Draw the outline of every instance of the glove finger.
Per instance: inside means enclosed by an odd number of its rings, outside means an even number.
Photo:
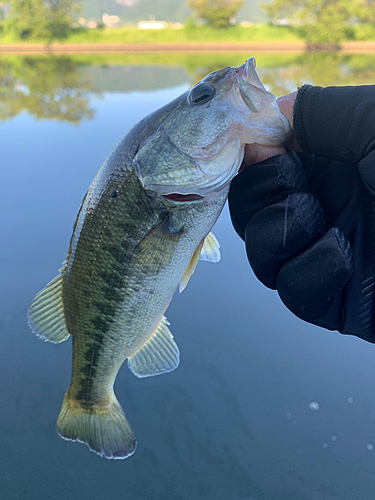
[[[331,330],[342,330],[345,321],[342,304],[342,294],[339,293],[347,282],[352,272],[353,267],[352,258],[352,248],[342,231],[337,228],[332,228],[304,252],[288,262],[282,267],[277,279],[277,289],[281,299],[288,308],[297,316],[304,320]]]
[[[308,185],[303,167],[301,161],[295,153],[290,153],[273,157],[247,168],[237,175],[232,181],[228,199],[232,223],[236,231],[243,240],[245,228],[249,220],[260,210],[266,206],[287,197],[291,193],[299,191],[309,191]]]
[[[257,213],[248,223],[245,230],[245,240],[248,259],[255,274],[262,283],[269,288],[276,289],[276,282],[280,269],[284,263],[304,251],[322,235],[324,228],[323,212],[317,200],[310,193],[294,193],[278,203],[268,206]]]

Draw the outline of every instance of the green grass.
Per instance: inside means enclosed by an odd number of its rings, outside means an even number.
[[[354,39],[360,41],[374,41],[375,39],[375,26],[372,24],[364,24],[360,25],[357,25],[353,27],[354,33]]]
[[[175,44],[207,42],[209,43],[254,42],[302,42],[303,38],[297,29],[289,26],[277,26],[265,24],[261,25],[254,24],[248,27],[236,26],[231,26],[227,28],[217,29],[207,26],[185,26],[181,29],[175,29],[171,27],[161,30],[140,30],[134,26],[115,28],[73,28],[67,38],[53,42],[78,44],[83,43],[97,43],[106,44],[129,43],[140,44],[144,43],[153,44]],[[352,39],[357,40],[375,40],[375,26],[369,24],[365,25],[357,25],[353,27],[354,35]],[[12,37],[10,33],[2,36],[0,30],[0,43],[47,43],[42,40],[30,40],[21,41]]]
[[[94,29],[82,28],[72,29],[68,37],[62,40],[55,40],[64,43],[133,43],[137,44],[144,43],[169,43],[173,44],[193,42],[249,42],[286,41],[284,42],[302,41],[296,30],[290,27],[266,25],[253,25],[249,27],[233,26],[221,29],[216,29],[207,26],[203,26],[178,29],[170,28],[159,30],[141,30],[134,26],[115,28]],[[0,43],[18,43],[21,41],[0,35]],[[28,42],[44,42],[40,40],[27,40]]]
[[[203,26],[195,28],[188,28],[177,29],[169,28],[162,30],[140,30],[135,27],[131,27],[99,29],[74,30],[65,42],[69,43],[88,43],[92,42],[111,43],[175,43],[200,42],[219,42],[274,41],[278,40],[289,41],[296,41],[300,40],[297,34],[291,28],[265,25],[254,25],[250,27],[235,26],[223,29],[216,29],[209,27]]]

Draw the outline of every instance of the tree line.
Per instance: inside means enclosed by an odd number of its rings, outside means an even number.
[[[304,38],[309,44],[340,44],[343,40],[353,38],[356,24],[372,26],[375,20],[375,0],[272,0],[267,3],[261,4],[261,8],[268,14],[270,21],[275,24],[288,24]],[[76,13],[81,9],[81,0],[6,0],[1,2],[3,18],[0,25],[4,34],[11,34],[15,38],[23,40],[34,39],[51,40],[65,38],[71,29]],[[186,0],[188,6],[194,14],[194,20],[190,19],[190,25],[195,23],[195,19],[200,19],[206,24],[216,28],[225,28],[229,27],[233,18],[244,4],[245,0]]]
[[[74,14],[80,10],[80,0],[8,0],[2,2],[2,19],[1,27],[4,34],[9,34],[20,40],[35,39],[51,40],[57,38],[62,38],[66,37],[71,27],[74,20]]]
[[[372,25],[375,20],[375,0],[273,0],[268,4],[264,4],[262,8],[270,17],[275,22],[286,21],[296,28],[307,42],[313,44],[338,44],[343,41],[354,37],[355,30],[355,26],[359,24],[366,25]]]
[[[273,0],[260,5],[263,11],[267,13],[271,22],[275,24],[289,24],[310,44],[340,44],[343,40],[353,38],[356,24],[372,25],[375,20],[375,0]],[[230,20],[244,4],[244,0],[188,0],[188,5],[195,13],[197,17],[202,19],[214,27],[222,27],[229,26]]]

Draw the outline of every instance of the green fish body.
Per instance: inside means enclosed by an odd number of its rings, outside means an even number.
[[[278,145],[285,141],[289,132],[287,120],[279,112],[273,96],[266,91],[258,79],[251,59],[239,68],[229,68],[213,73],[174,101],[147,117],[127,133],[111,152],[98,172],[83,199],[75,224],[66,260],[58,276],[34,298],[29,310],[29,324],[39,337],[57,343],[64,341],[71,335],[73,347],[72,378],[57,420],[57,429],[62,438],[86,443],[91,450],[107,458],[125,458],[135,452],[135,438],[123,411],[116,398],[113,388],[118,371],[126,358],[131,371],[140,378],[174,370],[179,365],[179,350],[168,327],[164,314],[178,285],[183,291],[200,258],[217,262],[220,256],[217,241],[210,231],[225,204],[231,180],[241,164],[245,143],[258,142],[267,145]]]

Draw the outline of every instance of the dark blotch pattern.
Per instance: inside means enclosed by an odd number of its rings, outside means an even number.
[[[76,396],[82,405],[89,407],[95,397],[95,378],[103,349],[108,339],[118,306],[125,298],[127,287],[127,270],[134,251],[139,241],[141,229],[146,234],[150,226],[150,218],[155,221],[155,215],[144,194],[137,193],[133,186],[127,186],[126,192],[134,195],[134,201],[119,196],[116,190],[109,191],[110,196],[103,196],[99,204],[100,212],[106,217],[87,217],[80,238],[80,244],[77,248],[75,260],[77,267],[76,276],[72,287],[77,295],[72,297],[71,304],[77,304],[74,309],[74,313],[84,318],[85,331],[80,334],[80,342],[84,342],[85,349],[83,355],[84,362],[83,366],[76,366],[80,373]],[[117,198],[115,204],[110,198]],[[78,304],[84,298],[84,303]],[[134,183],[139,184],[138,179]]]

